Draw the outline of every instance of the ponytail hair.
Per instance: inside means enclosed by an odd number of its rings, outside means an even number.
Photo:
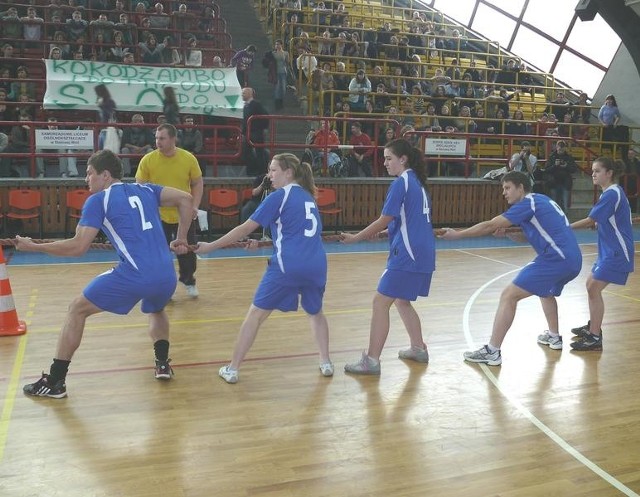
[[[314,182],[312,169],[310,164],[305,162],[301,163],[297,156],[291,153],[281,153],[273,156],[272,160],[277,161],[282,170],[293,169],[293,177],[297,184],[298,184],[315,198],[317,189]]]
[[[384,148],[391,150],[393,154],[398,157],[407,156],[407,168],[412,168],[425,191],[428,191],[426,181],[427,183],[427,167],[424,155],[421,150],[415,147],[408,141],[405,139],[401,138],[390,141],[386,144]]]
[[[597,157],[593,162],[594,164],[599,163],[606,171],[612,171],[612,180],[614,180],[622,174],[624,170],[624,165],[621,161],[613,159],[609,157]]]

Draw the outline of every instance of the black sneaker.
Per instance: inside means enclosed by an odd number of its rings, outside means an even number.
[[[590,334],[589,332],[590,322],[589,320],[588,323],[585,325],[575,328],[571,329],[571,332],[575,335],[580,336],[578,337],[583,337]]]
[[[578,351],[602,351],[602,336],[594,335],[587,332],[587,334],[571,344],[572,349]]]
[[[171,379],[174,374],[172,369],[170,365],[171,359],[166,360],[168,361],[163,361],[155,360],[155,379],[167,380]]]
[[[60,399],[67,396],[65,380],[59,380],[54,386],[50,385],[50,376],[43,372],[41,378],[35,383],[25,385],[23,388],[24,393],[31,396],[38,396],[55,398]]]

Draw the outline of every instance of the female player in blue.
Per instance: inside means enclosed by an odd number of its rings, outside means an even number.
[[[385,145],[384,154],[384,164],[390,176],[397,176],[390,187],[379,218],[357,234],[342,234],[342,242],[349,243],[370,239],[388,227],[390,250],[386,269],[380,279],[373,303],[370,331],[369,347],[357,362],[345,365],[345,373],[380,375],[380,357],[390,329],[389,313],[391,305],[395,305],[410,337],[411,347],[399,351],[399,358],[425,363],[429,361],[428,349],[423,339],[420,318],[411,303],[419,296],[428,296],[433,272],[435,268],[435,240],[431,220],[431,204],[426,188],[426,166],[421,152],[404,139],[397,139]]]
[[[582,255],[575,236],[563,211],[553,200],[542,194],[531,193],[531,184],[529,176],[519,171],[511,171],[502,178],[503,194],[510,207],[505,213],[466,229],[458,231],[447,228],[441,238],[456,239],[502,233],[513,224],[522,228],[522,239],[527,240],[537,253],[537,257],[523,268],[512,282],[503,290],[494,320],[492,333],[489,343],[477,350],[464,353],[464,359],[469,362],[480,363],[497,366],[502,362],[500,347],[515,317],[518,301],[533,295],[539,296],[549,329],[538,337],[538,342],[555,350],[562,350],[562,338],[559,334],[558,311],[556,297],[560,295],[565,285],[579,274],[582,264]]]
[[[605,310],[602,291],[611,283],[625,286],[629,273],[634,270],[634,246],[630,206],[624,191],[615,181],[623,166],[609,158],[597,158],[592,165],[592,177],[594,185],[598,186],[604,191],[590,212],[587,218],[571,223],[573,229],[590,228],[597,224],[598,240],[598,256],[586,283],[589,308],[589,322],[585,325],[571,330],[575,334],[579,339],[571,344],[572,349],[579,351],[602,350],[602,334],[601,327]]]
[[[314,198],[316,190],[311,169],[307,163],[301,163],[295,155],[288,153],[276,154],[270,163],[268,175],[275,191],[266,197],[249,219],[216,241],[208,243],[200,242],[195,253],[202,254],[221,248],[246,237],[260,226],[270,227],[273,241],[273,254],[244,321],[241,326],[231,363],[219,369],[219,375],[228,383],[236,383],[238,379],[238,369],[254,341],[260,326],[275,309],[285,312],[298,310],[298,300],[309,316],[320,353],[320,371],[323,376],[332,376],[334,369],[329,357],[328,323],[322,311],[323,298],[327,275],[327,260],[321,237],[322,229],[321,220]]]

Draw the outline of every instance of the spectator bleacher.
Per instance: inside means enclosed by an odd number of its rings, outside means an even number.
[[[29,121],[44,122],[50,116],[54,116],[62,123],[78,123],[95,121],[95,112],[90,110],[64,110],[44,111],[43,104],[45,89],[45,67],[43,59],[73,60],[192,67],[224,67],[233,54],[232,39],[216,2],[160,2],[153,4],[123,0],[110,1],[92,0],[83,1],[39,0],[35,2],[0,2],[0,35],[2,39],[0,68],[0,131],[8,135],[21,114],[29,115]],[[216,132],[207,136],[206,144],[214,144],[214,149],[206,149],[203,153],[215,153],[227,147],[230,134]],[[162,109],[155,111],[144,111],[145,122],[155,124]],[[129,123],[134,112],[118,112],[118,121]],[[208,122],[204,116],[196,116],[200,125]],[[226,150],[220,155],[228,157],[233,154]]]
[[[612,146],[602,147],[602,127],[598,125],[591,102],[581,91],[563,87],[552,75],[529,68],[515,55],[504,50],[497,42],[485,39],[426,6],[419,9],[388,5],[382,1],[273,2],[261,0],[258,5],[273,39],[283,39],[290,54],[298,95],[305,98],[305,110],[311,115],[394,120],[398,131],[483,135],[471,139],[472,173],[478,175],[509,154],[514,141],[528,135],[542,137],[535,141],[543,158],[551,142],[545,137],[558,135],[570,139],[574,154],[583,162],[598,154],[624,155],[628,144],[614,142]],[[43,58],[176,66],[205,67],[226,66],[233,54],[232,38],[219,6],[214,2],[150,2],[87,0],[37,0],[35,4],[0,2],[0,26],[3,42],[0,64],[0,90],[5,90],[1,117],[7,122],[16,120],[21,112],[28,113],[33,120],[44,122],[49,114],[42,110],[45,81]],[[371,81],[370,105],[351,109],[348,83],[361,68]],[[215,153],[238,138],[223,134],[203,137],[206,151]],[[91,111],[55,111],[59,122],[81,122],[94,118]],[[306,49],[319,65],[308,78],[295,62]],[[146,123],[156,123],[158,112],[143,112]],[[563,91],[566,101],[554,102],[558,88]],[[348,142],[349,125],[343,125],[342,142]],[[436,115],[427,115],[428,103],[434,103]],[[128,123],[132,112],[119,116],[119,121]],[[442,107],[449,109],[449,115],[440,115]],[[2,129],[8,132],[10,124],[3,124]],[[378,147],[379,137],[372,137]]]
[[[602,128],[595,117],[597,110],[582,91],[565,87],[553,75],[530,68],[514,54],[506,51],[497,42],[483,38],[426,6],[419,9],[402,7],[375,0],[365,2],[353,0],[302,5],[295,2],[270,3],[265,0],[260,3],[261,12],[274,39],[283,38],[294,61],[305,50],[319,62],[315,77],[307,78],[295,65],[291,68],[296,77],[298,93],[307,97],[307,112],[312,115],[325,115],[354,118],[386,118],[393,114],[400,128],[407,125],[417,131],[436,131],[454,133],[489,133],[497,135],[496,139],[485,137],[471,140],[471,154],[476,160],[475,174],[482,175],[482,168],[495,167],[495,160],[508,155],[514,142],[505,135],[516,137],[540,135],[542,139],[535,141],[540,156],[544,158],[552,144],[547,137],[560,136],[570,139],[572,151],[583,165],[594,156],[612,154],[621,159],[626,153],[626,145],[619,142],[610,147],[602,147]],[[353,78],[360,68],[373,80],[371,96],[374,112],[365,112],[349,105],[349,90],[338,86],[337,78]],[[449,125],[436,128],[426,125],[425,102],[435,102],[437,111],[435,116]],[[386,104],[383,109],[375,105],[378,83],[384,83]],[[562,103],[553,102],[559,89],[567,98]],[[438,115],[443,105],[450,110],[450,116]],[[340,139],[347,140],[347,130]],[[344,63],[344,72],[337,68]]]

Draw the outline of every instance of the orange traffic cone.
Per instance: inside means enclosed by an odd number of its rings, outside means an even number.
[[[24,321],[19,321],[18,318],[6,267],[6,262],[0,245],[0,336],[7,336],[22,335],[28,330]]]

